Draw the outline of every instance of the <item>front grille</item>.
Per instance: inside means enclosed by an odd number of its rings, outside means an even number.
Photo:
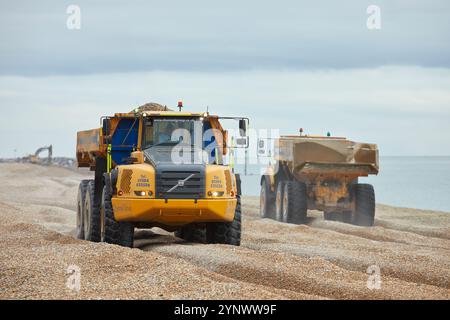
[[[204,198],[205,194],[205,175],[204,166],[198,165],[189,165],[184,168],[179,168],[185,166],[165,165],[162,167],[156,167],[156,194],[157,198],[194,199]],[[179,183],[179,182],[184,180],[193,174],[193,176],[182,184],[182,185],[178,186],[170,192],[167,192]]]
[[[124,169],[122,172],[121,180],[120,185],[120,190],[122,190],[124,194],[128,194],[130,193],[131,185],[132,173],[133,171],[129,169]]]

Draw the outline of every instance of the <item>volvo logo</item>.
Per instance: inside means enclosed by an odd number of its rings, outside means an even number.
[[[189,176],[182,180],[178,180],[177,184],[175,185],[166,192],[169,193],[176,189],[176,188],[180,187],[184,187],[186,181],[187,181],[192,178],[196,174],[193,174],[189,175]]]

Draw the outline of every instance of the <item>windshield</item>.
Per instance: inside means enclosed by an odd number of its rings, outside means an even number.
[[[198,118],[181,118],[159,119],[147,119],[145,125],[143,149],[148,158],[155,163],[165,162],[178,163],[203,163],[203,156],[199,156],[195,153],[201,153],[202,149],[202,143],[203,121]]]

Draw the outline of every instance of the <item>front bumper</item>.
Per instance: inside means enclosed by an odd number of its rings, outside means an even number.
[[[196,201],[192,199],[157,199],[113,198],[112,201],[115,219],[118,221],[141,222],[153,222],[168,225],[181,225],[196,222],[233,222],[237,201],[235,198],[221,199],[199,199]]]

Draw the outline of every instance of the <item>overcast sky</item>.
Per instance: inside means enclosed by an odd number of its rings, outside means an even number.
[[[208,105],[212,112],[222,115],[241,115],[250,117],[254,128],[279,128],[282,133],[296,133],[301,126],[310,134],[323,134],[329,131],[352,139],[378,143],[381,155],[450,155],[450,19],[450,1],[438,1],[242,1],[1,1],[0,9],[0,157],[29,154],[40,146],[53,143],[56,155],[74,156],[76,131],[98,126],[100,116],[129,110],[133,107],[151,101],[172,105],[182,98],[188,110],[204,110]],[[66,8],[73,3],[81,8],[81,30],[68,30]],[[381,8],[381,30],[368,30],[366,8],[373,3]]]

